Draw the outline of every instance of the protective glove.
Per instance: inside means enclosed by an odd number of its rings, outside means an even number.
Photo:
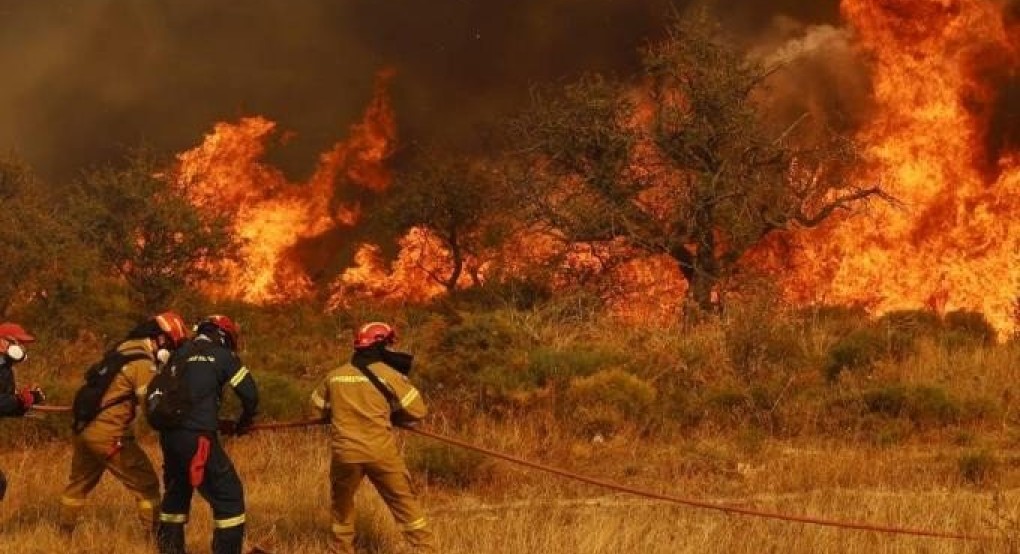
[[[37,404],[41,404],[45,403],[46,397],[43,391],[37,386],[30,387],[32,388],[27,387],[17,394],[18,401],[23,411],[27,411]]]
[[[219,433],[225,436],[233,436],[236,432],[237,428],[237,424],[235,421],[227,419],[219,419],[218,422],[218,429]]]
[[[38,385],[33,385],[29,390],[33,397],[34,404],[45,404],[46,400],[46,396],[42,389]]]
[[[251,426],[251,421],[240,421],[236,422],[232,420],[223,419],[218,421],[218,429],[221,434],[225,436],[242,436],[248,434]]]
[[[411,416],[404,410],[401,408],[391,412],[390,417],[391,424],[397,427],[410,428],[414,427],[419,423],[418,419]]]
[[[242,436],[246,435],[250,433],[250,429],[253,423],[253,419],[249,417],[249,418],[242,417],[236,424],[234,432],[234,436]]]

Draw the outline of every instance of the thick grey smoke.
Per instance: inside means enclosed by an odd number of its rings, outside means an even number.
[[[772,113],[778,123],[785,126],[807,113],[815,130],[829,129],[839,132],[848,132],[862,125],[867,119],[871,110],[871,81],[868,67],[854,47],[852,33],[848,28],[829,25],[809,25],[787,17],[776,17],[773,25],[751,49],[751,54],[767,67],[779,68],[768,83]]]
[[[315,155],[344,135],[370,98],[374,71],[389,65],[399,72],[393,90],[402,142],[440,137],[465,142],[473,129],[526,102],[530,86],[589,70],[628,73],[637,66],[636,48],[659,35],[670,11],[685,8],[689,0],[255,0],[217,3],[204,0],[0,0],[0,151],[16,151],[46,177],[64,178],[87,166],[116,158],[125,146],[146,142],[164,152],[176,152],[197,144],[214,121],[258,113],[278,121],[298,137],[273,160],[292,172],[309,172]],[[799,25],[833,23],[838,15],[838,0],[720,0],[727,23],[741,35],[755,39],[774,27],[777,16],[786,15]]]

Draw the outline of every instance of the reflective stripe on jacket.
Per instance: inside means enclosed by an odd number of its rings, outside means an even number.
[[[331,421],[332,448],[338,459],[346,463],[360,463],[393,459],[398,453],[391,421],[391,408],[387,400],[363,373],[349,362],[328,374],[310,396],[311,412],[317,417],[328,417]],[[420,420],[427,414],[427,407],[418,390],[408,381],[407,377],[381,362],[375,362],[367,366],[393,393],[408,420]]]

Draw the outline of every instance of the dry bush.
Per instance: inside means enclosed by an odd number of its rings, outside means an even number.
[[[655,402],[657,393],[654,387],[637,377],[619,369],[609,369],[590,376],[573,379],[564,394],[563,401],[557,406],[563,417],[564,423],[582,436],[611,435],[629,426],[641,426],[646,419]]]
[[[494,474],[494,467],[491,460],[475,452],[450,447],[442,444],[427,443],[408,450],[407,463],[411,470],[431,484],[463,489],[490,482]]]
[[[962,454],[958,460],[958,466],[960,474],[964,481],[968,483],[980,486],[988,485],[998,477],[1000,462],[994,454],[986,450]]]

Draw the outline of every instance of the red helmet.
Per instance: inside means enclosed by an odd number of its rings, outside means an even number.
[[[215,326],[218,330],[222,331],[227,338],[229,342],[228,346],[234,349],[238,347],[240,340],[240,327],[231,319],[227,316],[223,315],[210,315],[199,322],[196,328],[199,329],[204,325],[210,325]]]
[[[0,355],[6,355],[12,360],[16,362],[23,361],[26,357],[26,353],[21,344],[35,341],[35,337],[26,332],[23,327],[15,323],[8,322],[0,324]]]
[[[358,349],[368,348],[380,343],[386,345],[394,343],[397,337],[394,328],[387,323],[379,322],[371,322],[360,327],[355,336],[354,347]]]
[[[8,322],[0,324],[0,338],[8,340],[13,340],[22,343],[29,343],[35,341],[35,337],[31,335],[19,324]]]
[[[187,326],[181,316],[175,312],[171,311],[167,311],[154,316],[153,319],[159,327],[170,339],[172,348],[177,348],[187,339],[188,335]]]

